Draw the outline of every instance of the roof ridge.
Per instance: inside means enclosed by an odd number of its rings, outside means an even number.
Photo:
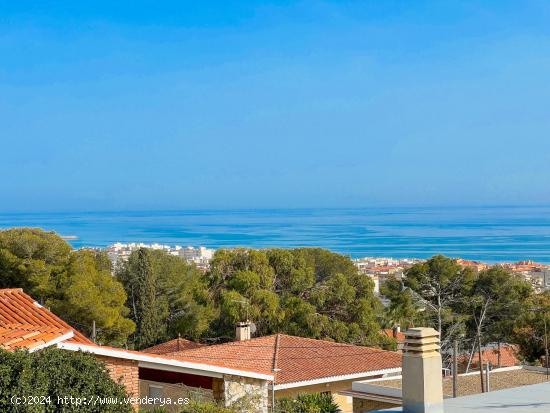
[[[280,334],[282,337],[295,338],[306,341],[319,342],[321,342],[329,344],[333,346],[352,347],[359,347],[378,350],[382,351],[384,351],[380,349],[375,347],[370,346],[366,346],[355,344],[338,342],[325,339],[318,339],[314,338],[297,336],[285,334]]]
[[[244,345],[248,343],[251,343],[272,338],[276,338],[277,334],[270,334],[272,335],[268,335],[256,337],[247,340],[237,341],[239,340],[230,341],[222,343],[214,344],[210,345],[209,347],[221,346],[236,345]]]

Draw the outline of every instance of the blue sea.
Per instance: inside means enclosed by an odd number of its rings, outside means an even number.
[[[215,210],[116,212],[11,213],[0,213],[0,228],[25,226],[38,227],[77,238],[69,241],[75,247],[103,247],[118,241],[204,246],[213,248],[230,247],[321,247],[353,257],[371,256],[424,258],[440,253],[450,256],[489,262],[512,261],[529,259],[550,264],[550,207],[472,207],[468,208],[402,208]]]

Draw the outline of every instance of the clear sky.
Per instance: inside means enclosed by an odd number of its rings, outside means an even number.
[[[360,207],[393,205],[550,204],[550,3],[546,1],[309,1],[26,1],[0,0],[0,210],[88,210],[262,207]]]

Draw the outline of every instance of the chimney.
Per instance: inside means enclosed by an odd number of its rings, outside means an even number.
[[[439,333],[432,328],[411,328],[405,332],[405,342],[402,359],[402,380],[403,412],[410,413],[443,413],[442,368],[442,360],[439,351]]]
[[[393,336],[395,338],[397,338],[399,333],[400,333],[401,329],[400,330],[400,325],[395,325],[397,326],[394,326],[392,330]]]
[[[237,323],[236,328],[236,341],[245,341],[250,340],[251,336],[251,325],[249,321],[245,322],[241,322]]]

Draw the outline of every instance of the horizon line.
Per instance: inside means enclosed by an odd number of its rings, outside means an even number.
[[[347,210],[367,210],[386,209],[390,210],[424,209],[430,210],[441,209],[473,209],[496,208],[541,208],[550,207],[550,204],[544,203],[539,204],[451,204],[439,205],[435,204],[427,205],[391,205],[369,206],[346,206],[324,207],[309,206],[295,207],[228,207],[222,208],[216,207],[168,208],[158,208],[100,209],[71,209],[49,210],[14,210],[0,211],[0,215],[13,215],[52,214],[81,213],[79,214],[100,213],[143,213],[160,212],[165,213],[188,212],[213,212],[234,211],[238,212],[267,211],[299,211],[322,210],[330,211]]]

